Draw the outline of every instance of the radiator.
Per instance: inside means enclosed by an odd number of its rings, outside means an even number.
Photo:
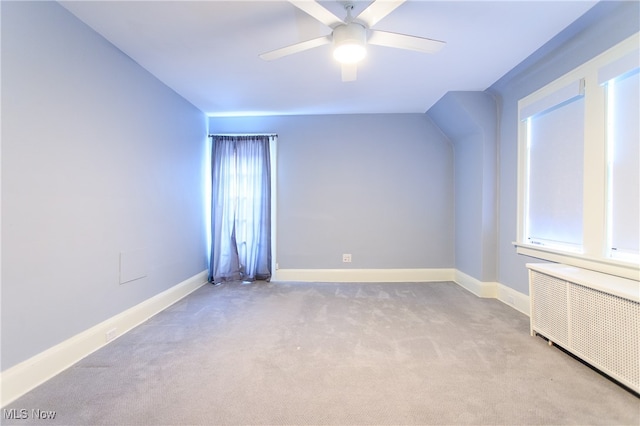
[[[527,264],[529,271],[530,300],[531,306],[530,319],[531,335],[540,335],[548,339],[550,344],[556,344],[636,392],[640,392],[640,284],[636,281],[612,276],[559,264]]]

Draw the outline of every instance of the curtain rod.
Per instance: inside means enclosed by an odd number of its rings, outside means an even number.
[[[261,136],[278,137],[277,133],[225,133],[221,134],[215,133],[217,134],[211,134],[207,135],[210,137],[215,136]]]

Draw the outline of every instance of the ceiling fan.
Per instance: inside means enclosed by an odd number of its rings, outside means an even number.
[[[357,74],[357,63],[366,56],[366,48],[368,44],[412,50],[427,53],[434,53],[438,51],[446,44],[442,41],[408,35],[370,29],[378,22],[407,0],[375,0],[354,19],[351,15],[354,5],[354,1],[341,1],[345,8],[347,15],[345,20],[341,20],[328,10],[315,1],[305,0],[288,0],[292,4],[332,29],[332,34],[312,39],[261,54],[260,58],[269,61],[324,45],[333,43],[334,48],[333,52],[334,58],[341,63],[342,81],[355,81]]]

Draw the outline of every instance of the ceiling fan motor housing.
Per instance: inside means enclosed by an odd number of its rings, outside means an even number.
[[[346,24],[337,26],[333,31],[334,56],[340,63],[356,63],[363,59],[366,54],[366,29],[363,25],[353,22]]]

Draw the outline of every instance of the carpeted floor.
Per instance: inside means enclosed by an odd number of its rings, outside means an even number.
[[[326,283],[233,283],[204,287],[3,409],[2,425],[134,425],[293,424],[376,425],[380,424],[595,425],[640,425],[640,399],[558,349],[549,347],[543,339],[529,336],[529,318],[494,299],[480,299],[453,283],[330,284]],[[32,410],[55,411],[55,419],[35,420]],[[28,419],[6,420],[9,409],[24,410]]]

